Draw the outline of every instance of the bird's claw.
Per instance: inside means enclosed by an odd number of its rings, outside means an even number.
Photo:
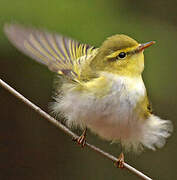
[[[84,130],[84,131],[80,137],[73,138],[73,141],[76,141],[79,146],[80,144],[82,148],[85,147],[86,141],[86,130]]]
[[[125,154],[121,153],[118,159],[115,163],[115,166],[119,168],[124,168],[124,155]]]

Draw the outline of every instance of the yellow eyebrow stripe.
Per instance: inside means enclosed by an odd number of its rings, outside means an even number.
[[[107,56],[107,58],[113,58],[117,56],[118,56],[119,53],[123,52],[127,53],[128,52],[134,51],[139,45],[137,45],[132,47],[131,47],[119,50],[118,50]]]

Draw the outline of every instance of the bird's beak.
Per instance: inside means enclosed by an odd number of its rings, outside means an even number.
[[[151,46],[151,45],[155,44],[155,41],[151,41],[146,43],[141,44],[137,47],[136,52],[138,52],[142,51],[146,48]]]

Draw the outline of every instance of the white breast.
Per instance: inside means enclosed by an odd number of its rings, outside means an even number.
[[[134,110],[135,107],[140,98],[146,95],[146,90],[143,82],[141,77],[137,78],[127,78],[113,75],[109,74],[103,74],[108,78],[111,83],[112,81],[112,86],[108,95],[101,98],[96,97],[90,93],[85,93],[81,94],[71,90],[71,89],[66,92],[64,97],[60,96],[56,97],[56,102],[53,106],[53,111],[57,113],[62,113],[65,117],[67,125],[71,127],[78,127],[82,128],[88,127],[92,131],[104,139],[115,141],[119,141],[124,146],[126,150],[141,151],[143,146],[154,150],[158,147],[162,147],[165,143],[166,138],[169,137],[172,130],[172,126],[171,122],[167,120],[163,120],[156,116],[151,114],[149,116],[146,120],[144,119],[140,119],[140,116]]]
[[[128,138],[132,135],[132,131],[136,132],[139,127],[138,125],[137,127],[138,119],[137,115],[134,111],[137,102],[141,97],[145,95],[146,91],[141,77],[137,78],[127,78],[113,75],[109,74],[104,74],[113,84],[111,89],[108,95],[102,98],[98,98],[88,93],[81,94],[76,92],[69,92],[61,99],[60,97],[59,103],[55,103],[54,109],[58,112],[59,111],[63,113],[66,118],[66,123],[70,126],[78,126],[82,128],[87,126],[94,132],[103,138],[110,140],[119,140],[123,138]]]

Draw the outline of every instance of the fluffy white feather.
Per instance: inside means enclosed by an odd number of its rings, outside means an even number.
[[[148,119],[141,119],[138,113],[136,113],[135,108],[141,97],[146,95],[146,90],[143,81],[141,77],[132,78],[116,76],[112,74],[104,73],[102,75],[106,77],[112,84],[110,91],[107,95],[101,98],[96,96],[91,93],[82,93],[74,91],[68,88],[67,92],[64,92],[64,96],[60,96],[56,97],[56,101],[52,107],[54,112],[57,113],[59,112],[63,114],[66,120],[66,124],[70,127],[79,127],[83,129],[87,127],[102,138],[113,142],[118,140],[124,146],[126,150],[133,149],[131,150],[138,151],[144,146],[153,150],[161,147],[165,144],[165,140],[170,134],[172,130],[172,126],[170,121],[162,120],[156,116],[152,115],[149,116]]]

